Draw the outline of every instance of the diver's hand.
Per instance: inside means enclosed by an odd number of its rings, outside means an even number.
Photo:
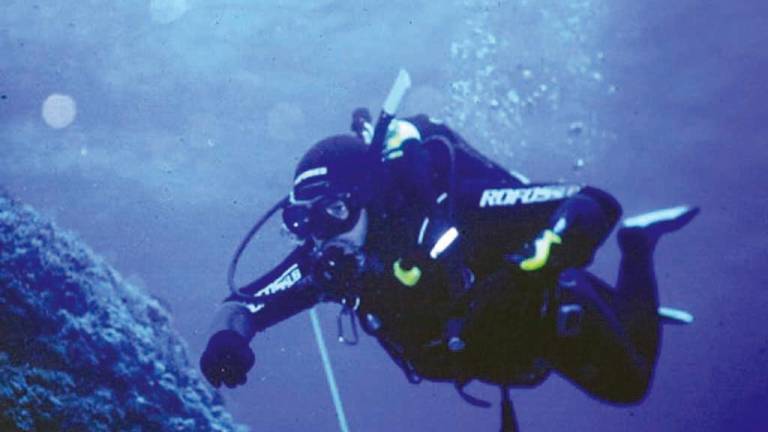
[[[333,295],[343,295],[348,293],[354,286],[358,280],[361,274],[364,261],[362,255],[351,247],[343,242],[333,242],[325,246],[316,257],[312,270],[313,281],[327,293]]]
[[[219,388],[223,382],[230,389],[243,384],[247,381],[247,373],[254,365],[255,357],[246,338],[234,330],[223,330],[216,333],[211,337],[205,350],[200,359],[200,367],[203,374],[212,386]]]

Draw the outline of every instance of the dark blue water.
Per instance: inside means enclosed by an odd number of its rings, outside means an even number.
[[[225,293],[224,272],[235,245],[257,217],[288,190],[295,162],[313,141],[347,129],[350,111],[358,106],[378,107],[400,66],[410,70],[414,83],[404,113],[426,112],[446,119],[485,153],[536,180],[575,180],[603,187],[618,196],[628,214],[683,203],[699,204],[704,212],[688,229],[665,239],[656,256],[662,303],[689,309],[697,318],[693,327],[667,329],[652,393],[641,407],[620,408],[599,404],[556,376],[536,390],[514,393],[523,430],[671,431],[768,430],[768,383],[767,266],[768,218],[765,189],[768,160],[768,2],[554,0],[409,2],[337,1],[243,1],[155,0],[139,2],[49,2],[5,1],[0,8],[0,185],[78,234],[133,282],[167,301],[195,359],[206,343],[208,320]],[[222,391],[232,413],[255,430],[336,431],[338,427],[307,313],[302,314],[255,338],[257,363],[244,389]],[[356,348],[329,346],[352,431],[497,430],[498,412],[466,406],[448,385],[411,386],[371,339]],[[242,280],[254,276],[279,259],[285,239],[267,233],[244,258]],[[619,256],[613,241],[608,241],[593,270],[612,281]],[[319,307],[328,341],[335,340],[335,306]],[[478,385],[469,390],[493,398],[495,391]]]

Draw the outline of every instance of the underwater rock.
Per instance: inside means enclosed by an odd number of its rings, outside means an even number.
[[[119,274],[72,235],[61,230],[28,207],[0,192],[0,431],[243,431],[222,408],[220,397],[203,384],[195,367],[189,362],[184,341],[171,329],[169,313],[159,302],[123,280]]]

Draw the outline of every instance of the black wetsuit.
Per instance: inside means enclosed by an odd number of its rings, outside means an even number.
[[[592,187],[569,184],[530,184],[479,154],[449,128],[422,115],[406,119],[420,131],[421,140],[408,140],[399,147],[397,157],[382,156],[382,170],[375,197],[367,206],[369,226],[364,249],[366,258],[363,274],[353,282],[354,288],[333,292],[312,282],[313,246],[309,243],[298,248],[270,273],[240,290],[253,298],[231,296],[224,304],[241,313],[231,313],[225,326],[249,337],[322,301],[345,300],[356,305],[356,313],[364,329],[376,338],[409,377],[461,382],[476,379],[504,385],[535,385],[554,369],[594,396],[612,402],[636,402],[645,394],[656,358],[658,329],[656,289],[651,260],[652,247],[627,234],[621,239],[625,255],[616,290],[583,270],[622,214],[619,204],[608,194]],[[528,272],[521,270],[514,256],[527,253],[538,234],[562,221],[569,226],[542,270]],[[457,317],[466,348],[451,352],[445,344],[446,321]],[[405,285],[392,271],[396,262],[418,267],[423,274],[414,286]],[[459,234],[444,252],[432,255],[440,239],[452,227]]]

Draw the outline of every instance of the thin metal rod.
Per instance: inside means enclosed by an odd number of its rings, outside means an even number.
[[[330,360],[322,331],[315,307],[310,310],[310,316],[316,340],[322,360],[326,376],[334,404],[341,432],[349,432],[348,424],[334,375],[331,365]]]

